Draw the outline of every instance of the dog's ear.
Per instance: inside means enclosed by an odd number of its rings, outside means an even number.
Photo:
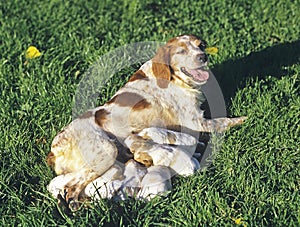
[[[153,73],[157,80],[157,85],[161,88],[167,88],[170,80],[171,80],[171,76],[170,59],[170,48],[163,46],[165,47],[160,47],[155,55],[152,60],[152,69]]]

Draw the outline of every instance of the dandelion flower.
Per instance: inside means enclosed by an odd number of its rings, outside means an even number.
[[[206,53],[212,55],[216,55],[218,52],[218,48],[216,47],[210,47],[206,48]]]
[[[242,222],[242,218],[239,218],[234,220],[235,222],[235,224],[240,225]]]
[[[38,57],[41,56],[41,52],[34,46],[29,46],[27,50],[26,51],[25,55],[26,59],[33,59]]]

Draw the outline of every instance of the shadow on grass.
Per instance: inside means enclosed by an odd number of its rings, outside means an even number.
[[[244,88],[249,78],[257,78],[262,79],[269,76],[280,78],[289,72],[283,68],[300,62],[300,40],[294,42],[281,44],[267,48],[259,52],[252,53],[249,55],[240,59],[234,60],[229,60],[218,65],[211,69],[211,70],[216,78],[224,96],[226,107],[230,106],[231,98],[235,96],[235,92],[239,89]],[[210,139],[210,135],[205,133],[200,135],[199,140],[205,144],[205,147],[198,147],[197,150],[201,155],[200,161],[206,165],[206,158],[209,157],[212,152],[210,148],[207,151],[207,144]],[[225,117],[227,114],[222,111],[211,113],[209,107],[208,102],[207,101],[200,106],[204,111],[205,118]],[[211,98],[215,94],[209,88],[213,86],[213,80],[209,80],[206,85],[203,86],[203,91],[210,94]],[[219,106],[224,105],[223,100],[218,100],[218,97],[212,101],[216,102],[215,106]]]
[[[247,79],[253,77],[257,77],[262,79],[267,76],[270,76],[279,78],[284,75],[288,71],[284,70],[284,66],[290,66],[300,61],[300,40],[294,42],[281,44],[267,48],[259,52],[252,53],[246,57],[236,60],[229,60],[220,64],[215,66],[212,71],[217,79],[222,90],[227,107],[231,97],[233,97],[237,89],[245,87]]]

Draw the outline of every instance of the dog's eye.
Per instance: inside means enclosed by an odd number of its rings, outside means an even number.
[[[206,41],[198,39],[197,40],[196,39],[194,44],[199,47],[200,50],[204,52],[204,49],[205,51],[207,44],[206,46]]]
[[[182,48],[178,50],[177,49],[176,54],[184,54],[188,52],[184,49]]]
[[[206,48],[206,43],[205,42],[201,42],[199,45],[200,50],[204,52]]]

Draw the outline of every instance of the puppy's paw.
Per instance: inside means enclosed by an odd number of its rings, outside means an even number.
[[[83,190],[85,186],[85,182],[84,175],[81,177],[75,173],[69,173],[64,175],[60,175],[54,178],[47,187],[48,190],[53,196],[54,197],[58,199],[60,206],[65,206],[72,211],[77,211],[80,206],[80,199],[81,193]]]

